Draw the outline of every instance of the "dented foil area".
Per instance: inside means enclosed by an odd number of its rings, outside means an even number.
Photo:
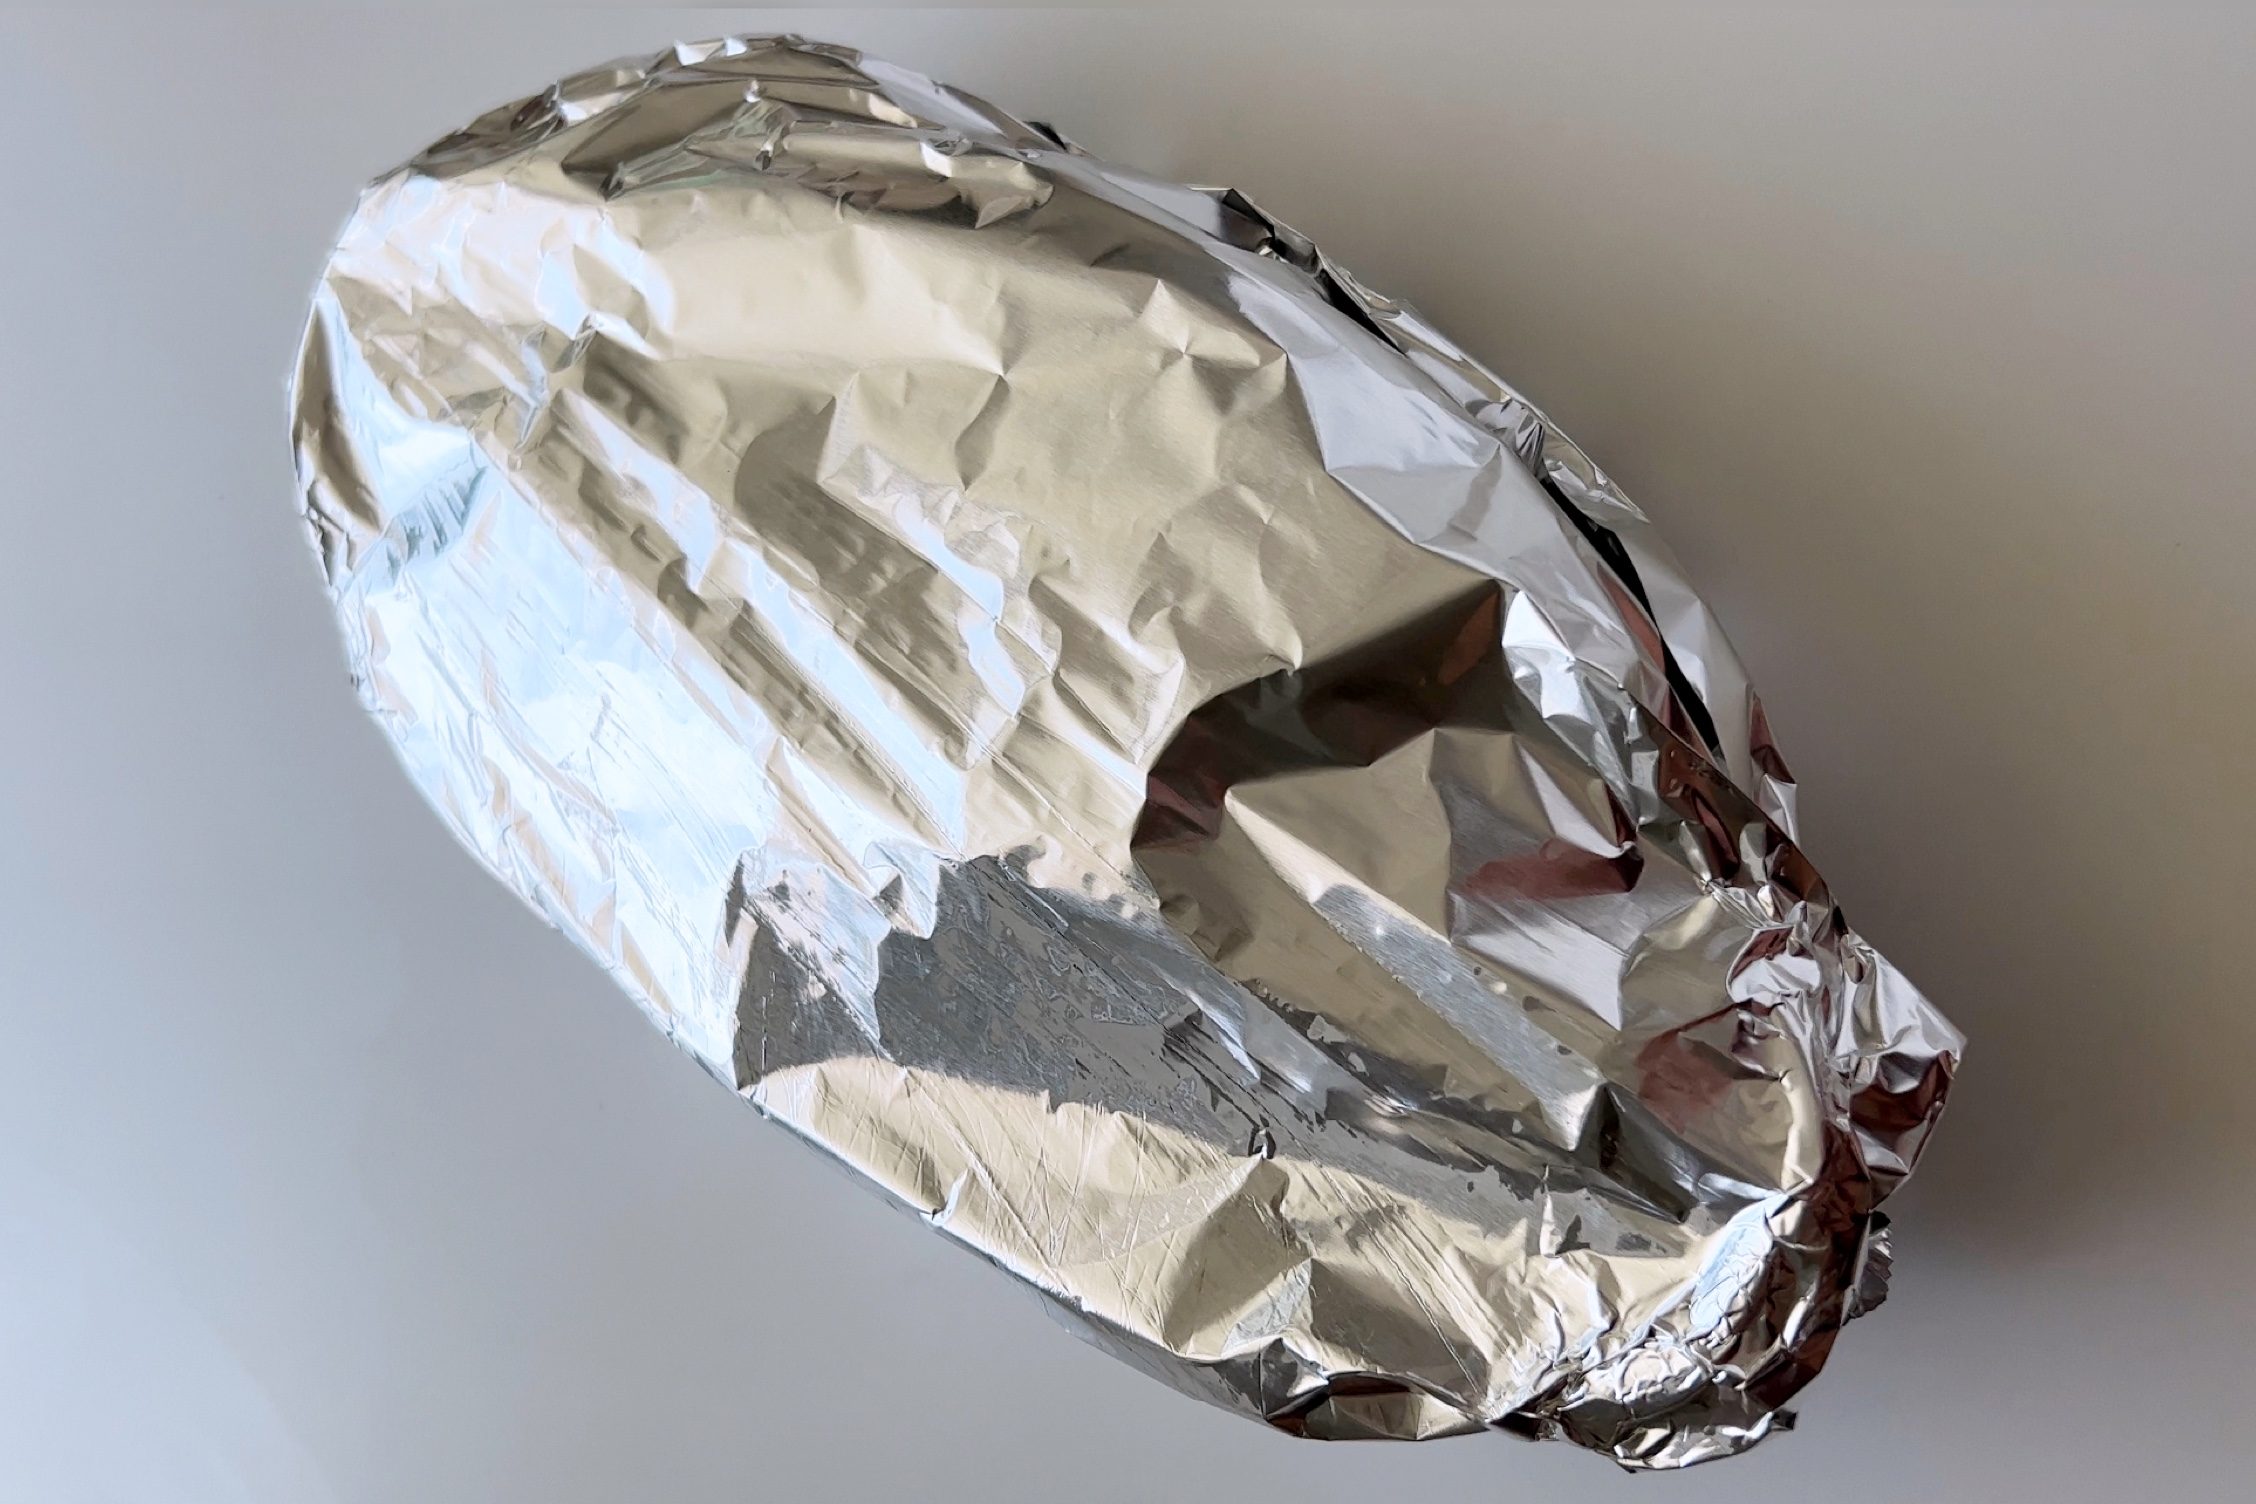
[[[953,90],[838,47],[741,37],[582,73],[449,136],[366,190],[318,285],[294,391],[300,493],[362,696],[426,797],[483,863],[590,952],[706,1070],[985,1257],[1048,1294],[1102,1344],[1186,1391],[1307,1436],[1560,1435],[1638,1467],[1700,1462],[1759,1440],[1885,1281],[1883,1199],[1910,1169],[1941,1107],[1959,1036],[1846,922],[1794,841],[1794,787],[1738,660],[1644,517],[1539,411],[1406,307],[1378,295],[1239,195],[1145,178]]]

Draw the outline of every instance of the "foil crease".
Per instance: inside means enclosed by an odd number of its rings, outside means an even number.
[[[451,134],[366,190],[318,284],[293,393],[299,489],[360,692],[423,793],[479,860],[580,944],[710,1073],[965,1244],[1050,1296],[1103,1345],[1186,1391],[1305,1436],[1560,1435],[1640,1468],[1696,1463],[1760,1440],[1885,1280],[1883,1200],[1911,1169],[1943,1103],[1960,1036],[1846,921],[1795,842],[1794,786],[1738,659],[1641,512],[1529,402],[1433,328],[1234,192],[1176,185],[1106,163],[977,99],[837,46],[736,37],[580,73]]]

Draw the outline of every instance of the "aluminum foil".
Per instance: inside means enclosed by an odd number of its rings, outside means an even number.
[[[481,861],[587,949],[709,1072],[973,1249],[1051,1296],[1103,1344],[1187,1391],[1306,1436],[1562,1435],[1634,1466],[1677,1466],[1738,1450],[1769,1432],[1886,1273],[1880,1203],[1910,1169],[1939,1112],[1960,1037],[1846,922],[1794,840],[1794,787],[1738,660],[1639,510],[1530,403],[1435,330],[1236,193],[1169,183],[1103,162],[974,98],[840,47],[740,37],[583,72],[445,138],[366,190],[318,286],[294,391],[301,496],[362,695],[427,798]]]

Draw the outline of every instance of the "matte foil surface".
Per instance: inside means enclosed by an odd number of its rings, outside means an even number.
[[[714,1076],[1060,1306],[1119,1354],[1190,1392],[1307,1436],[1562,1435],[1639,1467],[1695,1463],[1761,1439],[1884,1281],[1882,1200],[1910,1169],[1940,1110],[1959,1036],[1846,922],[1794,841],[1793,786],[1737,659],[1641,513],[1531,405],[1406,307],[1378,295],[1243,197],[1119,169],[961,93],[830,45],[740,37],[583,72],[449,136],[366,190],[318,286],[294,392],[297,475],[359,690],[423,792],[480,860],[587,949]]]

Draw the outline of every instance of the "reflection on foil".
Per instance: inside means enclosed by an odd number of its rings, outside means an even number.
[[[1794,841],[1793,786],[1737,659],[1642,515],[1536,410],[1407,308],[1377,295],[1239,195],[1160,182],[1104,163],[975,99],[837,47],[748,37],[597,69],[482,117],[367,190],[319,284],[295,389],[301,493],[363,696],[429,800],[489,867],[583,945],[714,1075],[1066,1309],[1125,1358],[1191,1392],[1308,1436],[1562,1435],[1641,1467],[1693,1463],[1759,1440],[1885,1277],[1881,1200],[1909,1170],[1940,1108],[1959,1037],[1845,922]]]

